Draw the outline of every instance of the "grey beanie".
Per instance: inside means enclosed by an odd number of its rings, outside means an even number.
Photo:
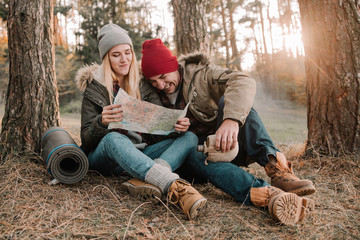
[[[104,57],[110,49],[117,45],[122,44],[128,44],[132,47],[133,47],[132,42],[126,30],[115,24],[109,23],[101,28],[98,32],[97,39],[99,43],[98,46],[99,51],[101,59],[105,58]]]

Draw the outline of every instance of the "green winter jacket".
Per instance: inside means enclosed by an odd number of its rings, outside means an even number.
[[[111,130],[108,130],[107,126],[102,124],[102,119],[101,114],[104,106],[110,105],[109,95],[104,83],[102,67],[100,65],[94,64],[93,65],[84,67],[78,70],[76,77],[77,84],[80,90],[84,92],[81,110],[81,140],[82,144],[81,147],[86,154],[95,149],[100,141]],[[134,132],[128,131],[128,135],[127,135],[137,148],[143,148],[144,144],[142,141],[141,136]],[[149,92],[150,85],[146,83],[140,85],[141,91],[151,95]]]

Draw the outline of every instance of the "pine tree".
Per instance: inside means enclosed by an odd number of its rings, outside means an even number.
[[[58,100],[54,64],[55,59],[54,55],[52,22],[53,14],[53,2],[46,0],[9,0],[9,15],[7,23],[8,28],[9,56],[10,69],[9,72],[9,82],[6,100],[5,114],[2,121],[1,139],[0,152],[3,157],[13,152],[22,153],[33,152],[40,153],[41,134],[49,127],[59,125],[60,121]]]

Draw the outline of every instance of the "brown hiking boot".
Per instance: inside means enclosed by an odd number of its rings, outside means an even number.
[[[276,164],[270,162],[265,166],[265,170],[267,174],[271,179],[271,185],[281,189],[286,192],[294,193],[300,196],[309,195],[315,193],[315,188],[313,184],[310,180],[301,180],[297,177],[295,175],[291,166],[291,163],[287,161],[287,160],[283,153],[277,152],[276,160]]]
[[[250,198],[254,205],[258,207],[268,207],[269,212],[272,217],[280,222],[285,225],[293,225],[302,220],[314,210],[315,204],[313,200],[305,197],[300,197],[293,193],[289,193],[285,192],[278,188],[271,186],[256,188],[251,188]]]
[[[174,204],[178,204],[189,220],[195,219],[198,215],[202,207],[206,204],[207,200],[194,188],[187,182],[183,180],[177,180],[173,182],[168,191],[168,197],[170,202]]]
[[[144,200],[148,200],[154,203],[158,202],[160,198],[161,200],[162,194],[161,189],[153,185],[140,180],[135,178],[121,184],[124,186],[131,196],[144,199]]]

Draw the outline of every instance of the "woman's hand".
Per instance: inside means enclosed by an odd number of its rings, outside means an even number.
[[[104,107],[102,113],[102,123],[107,126],[108,126],[109,123],[115,122],[119,122],[123,120],[123,112],[122,108],[120,104],[113,104]]]
[[[188,117],[187,119],[186,117],[184,118],[179,118],[177,122],[174,126],[175,130],[181,132],[186,132],[188,129],[190,125],[190,121]]]

